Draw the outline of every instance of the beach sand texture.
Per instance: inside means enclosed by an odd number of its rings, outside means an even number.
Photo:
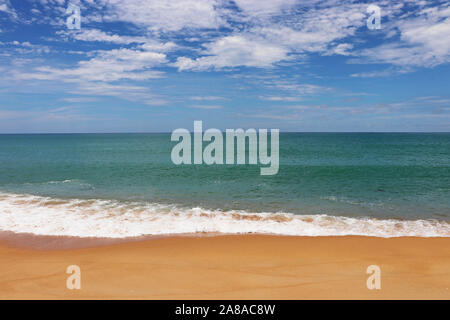
[[[257,235],[222,235],[209,237],[178,236],[81,248],[35,248],[35,243],[15,244],[3,241],[0,247],[0,298],[5,299],[450,299],[450,238],[383,238],[350,236],[340,237],[296,237]],[[70,290],[66,288],[66,268],[70,265],[78,265],[81,269],[81,290]],[[369,265],[378,265],[381,269],[381,290],[369,290],[366,285],[367,277],[366,270]]]

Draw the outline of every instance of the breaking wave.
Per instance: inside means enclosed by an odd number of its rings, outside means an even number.
[[[41,235],[113,238],[121,238],[154,235],[197,233],[213,233],[244,234],[251,233],[306,236],[332,236],[355,235],[385,237],[414,236],[419,237],[450,237],[450,224],[444,221],[432,220],[408,220],[340,217],[327,215],[296,215],[288,213],[256,213],[234,210],[227,211],[202,209],[197,207],[187,209],[176,206],[152,203],[93,199],[62,199],[22,194],[0,193],[0,230]]]

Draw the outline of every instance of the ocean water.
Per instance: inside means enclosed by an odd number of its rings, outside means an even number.
[[[244,233],[264,233],[313,236],[328,235],[364,235],[385,237],[406,236],[450,236],[450,133],[280,133],[280,167],[277,176],[260,176],[260,165],[173,165],[169,154],[176,143],[170,141],[170,134],[88,134],[0,135],[0,230],[48,235],[119,238],[146,235],[205,232]]]

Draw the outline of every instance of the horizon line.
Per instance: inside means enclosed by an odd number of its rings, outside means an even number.
[[[92,134],[169,134],[173,133],[169,131],[165,132],[150,132],[146,131],[140,132],[126,131],[121,132],[27,132],[23,133],[19,132],[5,133],[0,133],[0,135],[59,135]],[[450,133],[450,131],[281,131],[280,129],[280,133]],[[218,129],[224,133],[226,131]],[[194,133],[193,131],[189,131],[190,133]],[[269,133],[270,129],[267,129]]]

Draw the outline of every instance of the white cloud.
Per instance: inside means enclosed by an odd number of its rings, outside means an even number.
[[[370,71],[366,72],[354,73],[350,75],[351,77],[366,78],[383,77],[387,77],[395,75],[402,74],[410,72],[410,68],[386,68],[388,69]]]
[[[422,9],[417,16],[399,20],[395,22],[394,26],[399,32],[401,41],[396,43],[389,43],[383,44],[374,48],[362,50],[360,54],[366,61],[374,63],[386,63],[401,66],[418,66],[431,67],[450,62],[450,4],[443,5]]]
[[[340,55],[349,56],[353,55],[362,57],[364,63],[385,63],[402,66],[422,66],[429,67],[448,62],[450,54],[450,9],[448,4],[426,8],[410,3],[409,11],[419,13],[406,15],[400,18],[398,14],[403,14],[404,3],[381,2],[383,16],[390,19],[386,26],[386,43],[371,49],[358,50],[354,48],[358,41],[351,42],[357,30],[366,28],[367,12],[367,4],[341,1],[325,1],[316,6],[310,4],[304,4],[309,10],[297,11],[300,7],[296,1],[284,0],[265,1],[249,0],[237,0],[236,3],[248,17],[246,21],[248,25],[232,35],[224,36],[204,45],[206,49],[200,52],[200,56],[196,58],[188,57],[179,57],[175,65],[181,70],[223,69],[229,67],[245,66],[254,67],[272,67],[275,63],[295,58],[293,54],[306,55],[310,53],[317,53],[323,55]],[[268,15],[269,18],[261,20],[260,15]],[[279,14],[283,19],[270,18]],[[400,41],[392,38],[399,33]],[[236,21],[242,18],[236,17]]]
[[[317,85],[309,84],[301,84],[283,81],[272,81],[274,82],[268,84],[269,87],[276,88],[284,90],[291,91],[295,92],[300,95],[310,95],[327,92],[333,90],[330,88]]]
[[[345,43],[341,43],[343,44],[339,44],[336,46],[327,51],[324,55],[331,55],[335,54],[347,56],[354,54],[349,50],[353,49],[353,44]]]
[[[149,105],[155,105],[155,106],[168,104],[166,100],[150,92],[147,87],[133,85],[113,84],[102,82],[94,82],[80,83],[78,87],[73,90],[69,93],[81,95],[97,96],[101,96],[118,97],[116,98],[132,101],[143,103]]]
[[[191,100],[202,101],[206,101],[221,100],[225,98],[218,96],[217,96],[194,96],[190,97]]]
[[[97,29],[81,29],[83,30],[71,32],[63,31],[57,33],[66,37],[70,37],[76,40],[88,42],[107,42],[121,45],[126,44],[134,44],[138,46],[136,47],[142,49],[145,51],[152,51],[165,52],[173,50],[178,46],[173,42],[169,41],[165,42],[161,42],[157,40],[147,36],[129,36],[107,33],[101,30]]]
[[[280,101],[289,102],[301,100],[301,98],[300,97],[290,96],[259,96],[260,99],[270,101]]]
[[[151,105],[158,105],[167,104],[166,100],[151,93],[148,87],[131,85],[117,84],[118,81],[139,81],[161,77],[164,73],[151,69],[168,61],[165,54],[137,49],[130,49],[122,48],[108,51],[99,51],[92,59],[79,61],[76,67],[68,68],[58,68],[47,66],[42,66],[34,68],[31,72],[20,72],[16,70],[12,72],[13,76],[16,80],[46,80],[62,82],[75,83],[75,86],[70,93],[79,95],[100,96],[110,96]]]
[[[26,41],[24,42],[14,41],[10,43],[10,44],[16,47],[15,51],[21,54],[32,54],[30,53],[39,54],[48,53],[51,51],[49,47],[44,45],[39,45],[31,44],[30,42]]]
[[[263,68],[272,67],[278,62],[305,58],[311,53],[326,55],[360,56],[364,63],[386,63],[396,65],[434,66],[448,61],[450,48],[450,31],[449,4],[436,5],[383,1],[379,2],[383,16],[388,22],[383,25],[386,43],[372,49],[354,49],[358,44],[367,40],[362,39],[352,42],[357,30],[366,28],[367,4],[350,1],[332,0],[304,2],[296,0],[234,0],[241,13],[230,10],[227,1],[217,0],[102,0],[95,4],[100,10],[96,15],[100,14],[102,21],[121,21],[130,23],[157,36],[181,34],[186,35],[186,39],[197,39],[203,49],[192,48],[199,56],[179,56],[173,65],[181,70],[217,70],[242,66]],[[85,29],[72,34],[72,38],[83,41],[99,41],[117,44],[140,44],[144,50],[152,50],[164,52],[178,48],[173,42],[160,43],[145,36],[129,36],[113,34],[96,29]],[[233,31],[225,33],[217,29],[222,26],[227,26]],[[95,7],[91,1],[80,1],[83,6]],[[393,43],[396,34],[401,40]],[[402,11],[406,5],[409,11]]]
[[[27,79],[54,80],[69,82],[96,81],[114,81],[127,79],[128,80],[142,80],[160,77],[162,73],[149,68],[166,62],[166,54],[121,48],[108,51],[100,51],[97,56],[89,60],[80,61],[77,67],[73,68],[62,69],[45,66],[36,68],[34,73],[20,73],[16,74],[16,78]]]
[[[97,29],[83,29],[78,32],[72,32],[68,33],[71,37],[77,40],[85,41],[89,41],[108,42],[119,44],[142,43],[146,42],[146,38],[144,37],[120,36],[116,34],[109,34]]]
[[[227,67],[236,67],[240,66],[255,67],[270,67],[274,63],[279,61],[288,59],[287,50],[260,39],[249,39],[241,35],[234,35],[221,38],[204,46],[207,48],[203,52],[203,57],[193,59],[185,57],[179,57],[174,65],[180,70],[194,70],[219,69]]]
[[[4,12],[10,15],[15,19],[17,19],[17,14],[10,4],[9,0],[0,0],[0,12]]]
[[[216,28],[224,23],[222,19],[215,8],[220,1],[212,0],[129,0],[125,1],[121,0],[111,0],[105,3],[106,7],[107,13],[103,18],[107,21],[123,21],[128,22],[154,30],[171,31],[176,31],[185,28]]]
[[[222,69],[228,67],[246,66],[251,67],[271,67],[277,62],[290,60],[292,53],[301,54],[310,53],[350,55],[353,45],[347,43],[339,44],[338,41],[353,35],[358,28],[365,25],[365,7],[361,4],[341,4],[343,5],[320,8],[311,8],[303,14],[299,14],[294,21],[288,20],[258,22],[258,19],[250,23],[250,27],[233,35],[225,36],[205,45],[206,49],[201,52],[201,56],[197,58],[179,57],[175,64],[180,70],[191,70]],[[274,1],[269,4],[255,1],[243,1],[237,4],[242,7],[245,12],[255,13],[262,12],[277,12],[292,5],[293,1]]]
[[[364,6],[360,4],[341,4],[338,6],[334,6],[323,8],[312,8],[305,13],[298,16],[296,22],[284,26],[276,25],[265,26],[260,29],[256,28],[252,31],[264,36],[271,42],[280,44],[288,47],[297,52],[317,52],[322,53],[327,51],[329,45],[336,41],[353,35],[357,29],[365,24],[365,15]]]
[[[268,1],[260,0],[234,0],[237,6],[245,13],[252,16],[265,15],[273,15],[281,12],[282,9],[288,8],[295,4],[298,0],[272,0]]]
[[[247,67],[270,68],[281,62],[306,62],[309,54],[355,56],[350,62],[391,64],[403,71],[412,66],[430,67],[450,61],[450,4],[435,5],[431,3],[417,4],[383,0],[379,3],[382,8],[385,43],[373,48],[359,49],[357,45],[368,40],[359,38],[355,40],[357,30],[366,30],[367,4],[354,1],[328,0],[304,3],[298,0],[234,0],[235,5],[241,9],[240,13],[229,9],[230,2],[223,0],[130,0],[126,1],[112,0],[81,0],[76,2],[90,14],[98,16],[96,20],[108,22],[117,21],[131,23],[133,36],[120,34],[84,27],[79,31],[59,31],[64,36],[86,42],[104,42],[131,47],[93,53],[90,60],[82,61],[72,68],[41,67],[25,74],[16,73],[16,77],[49,80],[76,81],[94,81],[143,80],[160,77],[162,72],[153,70],[154,66],[169,65],[177,67],[179,71],[188,70],[198,71],[209,70],[220,70],[242,66]],[[291,84],[280,84],[280,89],[295,90],[300,94],[311,94],[315,89],[307,85],[290,88]],[[371,77],[388,75],[391,70],[354,73],[352,77]],[[56,5],[64,9],[66,2],[62,0],[39,0],[46,10]],[[187,48],[191,50],[181,56],[167,57],[165,53]],[[197,43],[184,46],[175,44],[180,39],[195,39]],[[11,10],[8,0],[0,0],[1,8]],[[21,43],[23,50],[33,49]],[[228,27],[227,31],[219,30],[222,26]],[[409,11],[402,10],[407,5]],[[168,39],[163,42],[157,39]]]

